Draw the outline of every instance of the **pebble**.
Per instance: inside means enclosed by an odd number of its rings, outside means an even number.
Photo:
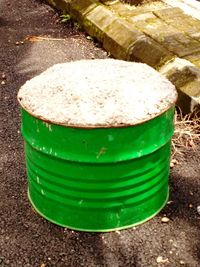
[[[180,264],[183,265],[186,263],[182,260],[180,260]]]
[[[174,163],[170,162],[170,168],[172,168],[176,165]]]
[[[86,39],[88,40],[92,40],[94,39],[90,36],[87,36]]]
[[[170,163],[170,167],[172,168],[179,163],[176,159],[172,159]]]
[[[189,204],[189,208],[192,208],[194,206],[191,204]]]
[[[200,206],[197,206],[197,211],[200,216]]]
[[[21,43],[17,41],[15,44],[16,44],[17,46]]]
[[[2,80],[1,85],[5,85],[5,81],[3,81]]]
[[[158,256],[156,260],[157,263],[169,263],[169,259],[167,258],[163,258],[162,256]]]
[[[167,223],[171,220],[167,217],[164,217],[160,220],[164,223]]]
[[[178,160],[174,159],[172,159],[171,162],[175,163],[173,164],[178,164],[179,163]]]

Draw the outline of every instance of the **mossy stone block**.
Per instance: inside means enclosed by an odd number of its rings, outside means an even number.
[[[82,1],[78,0],[72,0],[71,4],[70,5],[70,16],[71,14],[73,18],[78,21],[82,24],[82,22],[85,16],[99,5],[99,1],[95,0],[86,0]]]
[[[111,52],[111,53],[115,58],[120,59],[126,60],[128,57],[129,49],[132,44],[137,41],[137,39],[143,36],[144,36],[141,32],[134,28],[131,24],[124,20],[119,18],[109,25],[105,30],[105,36],[103,42],[103,46],[106,50]]]
[[[88,33],[90,35],[96,38],[101,42],[103,42],[103,39],[105,34],[104,30],[111,25],[111,24],[116,18],[115,14],[103,5],[99,5],[96,7],[87,14],[86,15],[84,18],[83,23],[85,29]]]
[[[145,63],[155,68],[157,68],[161,65],[170,60],[173,56],[170,52],[161,46],[161,45],[150,38],[146,36],[142,36],[142,37],[137,39],[135,43],[130,47],[129,51],[128,60],[133,61],[137,61]]]
[[[135,25],[135,27],[139,28],[143,33],[149,36],[156,41],[161,45],[176,55],[176,56],[183,57],[200,51],[200,43],[192,38],[188,36],[188,34],[181,31],[170,25],[169,25],[163,21],[152,14],[143,14],[145,15],[141,15],[134,17],[130,18],[129,21]]]
[[[47,0],[48,3],[53,6],[59,10],[62,10],[64,14],[66,11],[67,13],[69,12],[70,4],[72,0]]]

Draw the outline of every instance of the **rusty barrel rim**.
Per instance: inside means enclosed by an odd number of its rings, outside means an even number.
[[[19,97],[17,97],[18,102],[23,110],[27,112],[29,114],[36,119],[38,119],[50,124],[58,125],[58,126],[74,128],[81,129],[96,129],[119,128],[125,128],[135,126],[142,124],[143,124],[160,116],[165,113],[170,109],[173,108],[178,99],[178,95],[177,95],[173,103],[171,103],[169,102],[167,107],[163,109],[159,112],[155,114],[153,114],[151,118],[145,119],[143,119],[135,123],[131,124],[120,124],[116,126],[104,125],[106,126],[98,125],[98,124],[94,126],[83,126],[75,124],[69,124],[58,122],[53,120],[49,120],[46,118],[42,116],[37,116],[26,107],[21,102]]]

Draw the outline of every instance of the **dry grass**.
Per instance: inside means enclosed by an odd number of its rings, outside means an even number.
[[[187,148],[191,148],[195,150],[197,143],[200,143],[200,112],[196,111],[190,114],[183,116],[183,115],[180,110],[175,114],[175,130],[174,135],[172,139],[172,157],[173,159],[176,154],[182,154]]]

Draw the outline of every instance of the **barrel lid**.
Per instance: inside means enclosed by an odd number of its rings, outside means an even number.
[[[18,93],[18,100],[22,107],[33,116],[40,119],[56,124],[74,127],[92,128],[103,127],[120,127],[138,124],[156,117],[170,108],[175,102],[177,97],[177,93],[174,85],[152,68],[145,64],[111,59],[98,59],[94,60],[83,60],[54,65],[39,75],[26,82],[20,89]]]

